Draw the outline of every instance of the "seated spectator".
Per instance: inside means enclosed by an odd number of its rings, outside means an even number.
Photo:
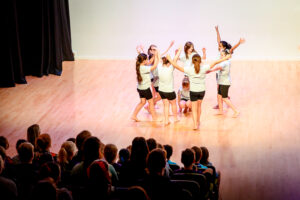
[[[137,182],[145,177],[147,173],[146,172],[146,160],[149,150],[148,152],[148,147],[145,138],[141,137],[136,137],[132,142],[131,152],[130,156],[130,160],[126,164],[122,165],[120,172],[120,184],[123,186],[129,186],[136,185]]]
[[[59,151],[57,160],[60,165],[62,171],[69,171],[72,169],[72,165],[71,167],[70,163],[73,158],[75,154],[77,149],[76,149],[76,144],[70,141],[66,141],[61,145],[61,149]]]
[[[115,164],[118,168],[118,165],[116,165],[115,161],[117,157],[117,153],[118,151],[117,147],[113,144],[106,144],[104,150],[104,157],[105,159],[108,163],[109,173],[110,171],[112,181],[112,185],[117,185],[119,179],[118,176],[117,171],[114,166],[113,164]],[[118,170],[120,170],[119,168]]]
[[[113,165],[115,168],[118,174],[120,173],[120,170],[122,166],[128,162],[130,157],[130,153],[128,149],[123,148],[123,150],[122,148],[119,152],[119,157],[118,162]]]
[[[155,139],[154,138],[149,138],[147,141],[147,143],[148,147],[150,153],[152,150],[157,148],[157,143]]]
[[[164,145],[164,149],[166,150],[167,154],[167,162],[172,170],[174,171],[179,169],[180,168],[176,163],[171,161],[170,158],[171,157],[173,153],[173,149],[172,146],[168,145]]]
[[[194,150],[195,154],[195,162],[194,164],[196,168],[196,170],[202,170],[202,171],[208,168],[207,167],[207,166],[201,164],[200,161],[202,157],[202,152],[200,148],[196,146],[194,146],[193,145],[192,150]]]
[[[121,199],[122,200],[131,200],[135,199],[142,200],[150,200],[150,197],[146,194],[148,193],[144,190],[145,189],[139,186],[133,186],[131,187],[126,191],[124,195]]]
[[[15,183],[10,179],[6,178],[2,176],[2,173],[4,169],[4,162],[2,157],[0,154],[0,191],[1,199],[10,200],[16,200],[18,195],[17,192],[17,188]]]
[[[32,200],[42,200],[40,199],[47,200],[57,200],[57,193],[56,188],[52,181],[50,180],[43,180],[39,181],[35,188],[34,188],[32,196]]]
[[[179,186],[171,182],[169,178],[164,176],[166,162],[166,158],[165,153],[163,150],[159,149],[155,149],[150,152],[150,153],[147,158],[147,168],[150,174],[146,176],[142,182],[141,185],[146,191],[149,196],[151,200],[162,199],[182,199],[182,194],[183,196],[182,190]]]
[[[75,143],[78,151],[77,152],[73,158],[71,162],[71,167],[75,167],[74,166],[82,161],[83,161],[83,144],[86,139],[92,136],[90,132],[86,130],[85,130],[81,132],[77,135],[76,140],[76,142]]]
[[[37,182],[38,178],[38,174],[36,170],[34,165],[32,163],[34,156],[34,147],[31,143],[27,142],[23,143],[22,143],[18,149],[20,161],[21,163],[16,165],[15,168],[15,177],[18,189],[19,197],[21,199],[28,199],[31,195],[33,189]]]
[[[3,136],[0,136],[0,146],[2,146],[6,151],[9,147],[9,144],[7,138]]]
[[[27,133],[27,141],[31,143],[34,147],[34,151],[37,152],[38,150],[36,145],[36,141],[40,134],[41,133],[40,128],[38,124],[35,124],[33,125],[29,127],[28,126]]]
[[[18,155],[14,156],[12,159],[14,165],[22,163],[21,162],[19,156],[19,150],[18,149],[21,144],[27,142],[25,139],[19,139],[16,144],[16,149],[18,153]]]
[[[51,162],[56,161],[56,159],[57,155],[53,153],[50,152],[51,144],[51,138],[49,134],[45,133],[43,134],[42,134],[37,138],[36,142],[38,153],[37,151],[36,156],[34,159],[34,163],[37,167],[38,168],[42,165],[47,162]]]
[[[7,157],[6,150],[3,146],[0,146],[0,155],[2,156],[4,163],[4,169],[2,173],[2,177],[3,176],[7,178],[12,178],[14,173],[14,167],[12,159],[8,156]]]
[[[74,143],[75,145],[76,143],[76,138],[69,138],[65,141],[70,141]]]
[[[93,161],[91,165],[89,166],[87,170],[88,182],[88,186],[87,199],[108,199],[109,195],[111,191],[111,180],[108,167],[108,163],[104,160],[99,159],[94,161]]]
[[[205,147],[200,147],[200,148],[202,152],[202,156],[200,160],[200,163],[205,166],[213,166],[212,163],[209,162],[209,152],[207,148]]]
[[[40,180],[47,180],[51,182],[55,188],[56,189],[57,197],[58,200],[72,200],[72,197],[70,192],[65,188],[59,188],[57,187],[59,182],[60,182],[60,177],[61,171],[59,165],[53,162],[49,162],[42,165],[39,172],[39,176]]]

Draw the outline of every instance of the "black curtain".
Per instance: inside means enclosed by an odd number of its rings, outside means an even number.
[[[69,12],[69,5],[68,0],[33,0],[29,1],[17,0],[4,0],[3,13],[6,15],[1,19],[4,19],[4,27],[5,37],[2,38],[3,50],[1,66],[0,71],[0,87],[11,87],[15,86],[15,83],[26,83],[25,75],[31,75],[39,77],[50,74],[61,75],[62,71],[62,61],[73,61],[74,57],[72,52],[71,43],[70,21]]]

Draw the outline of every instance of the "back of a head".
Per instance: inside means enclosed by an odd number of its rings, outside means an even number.
[[[189,167],[194,163],[195,159],[195,155],[193,150],[191,149],[187,149],[189,148],[185,149],[186,150],[182,151],[181,157],[181,161],[184,165],[184,167]]]
[[[2,155],[0,155],[0,176],[1,174],[4,169],[4,161],[2,157]]]
[[[45,133],[43,134],[42,134],[37,138],[36,143],[38,150],[42,152],[44,151],[48,151],[51,146],[51,138],[49,134]]]
[[[196,163],[200,162],[200,160],[202,156],[202,152],[200,148],[196,146],[194,146],[191,148],[195,153],[195,161]]]
[[[146,167],[146,159],[149,152],[147,144],[145,138],[141,137],[136,137],[132,142],[132,144],[130,160],[131,161],[141,166],[142,167]]]
[[[194,64],[194,68],[197,75],[198,74],[200,70],[201,58],[202,57],[198,54],[195,54],[192,58],[192,63]]]
[[[104,156],[107,162],[111,164],[115,161],[117,156],[118,150],[116,146],[117,145],[111,144],[107,144],[106,146],[105,144],[104,152]]]
[[[32,200],[42,200],[40,199],[47,200],[56,200],[56,189],[55,185],[51,182],[47,180],[42,180],[41,182],[40,180],[33,190],[32,196]]]
[[[70,141],[74,143],[75,145],[76,143],[76,138],[70,137],[72,138],[69,138],[65,141]]]
[[[66,151],[67,155],[67,159],[69,160],[73,159],[72,158],[75,154],[77,149],[75,143],[71,141],[66,141],[61,145],[61,149],[64,149]]]
[[[207,148],[205,147],[200,147],[200,148],[202,152],[202,158],[200,159],[200,163],[205,165],[208,164],[209,152]]]
[[[35,124],[31,125],[29,128],[28,126],[27,133],[27,141],[34,145],[35,148],[36,144],[36,141],[40,134],[40,128],[38,124]]]
[[[33,160],[34,156],[34,147],[31,143],[27,142],[25,142],[21,144],[18,149],[18,152],[20,160],[23,163],[29,163]]]
[[[0,146],[0,155],[2,156],[3,160],[5,160],[7,155],[6,156],[6,151],[4,147]]]
[[[21,144],[27,142],[27,140],[23,139],[19,139],[16,143],[16,149],[18,153],[18,148],[19,148]]]
[[[147,158],[147,167],[151,175],[152,174],[158,174],[162,173],[162,172],[166,165],[166,155],[164,150],[160,149],[153,149],[149,154]]]
[[[167,159],[169,160],[173,153],[173,149],[172,146],[168,145],[164,145],[164,148],[167,153]]]
[[[78,151],[81,151],[82,149],[82,144],[84,143],[85,139],[86,139],[92,136],[90,132],[86,130],[85,130],[81,132],[77,135],[76,140],[76,144]]]
[[[84,141],[83,146],[83,150],[84,162],[87,166],[88,165],[95,160],[99,159],[100,157],[99,151],[101,147],[101,142],[97,137],[91,136]]]
[[[156,148],[157,148],[157,143],[155,139],[153,138],[149,138],[148,140],[147,138],[147,143],[149,150],[149,152]]]
[[[2,146],[6,151],[9,147],[9,144],[7,138],[3,136],[0,136],[0,146]]]
[[[130,153],[128,149],[123,148],[123,150],[122,148],[119,152],[119,159],[121,163],[124,163],[128,161],[130,157]]]
[[[52,178],[55,182],[58,182],[60,178],[60,172],[61,174],[60,168],[58,164],[54,162],[48,162],[44,164],[40,167],[39,176],[41,180],[44,179],[48,178]]]
[[[147,193],[144,188],[143,188],[139,186],[133,186],[129,188],[125,193],[123,197],[123,198],[120,199],[124,200],[150,200],[149,195],[148,197]]]

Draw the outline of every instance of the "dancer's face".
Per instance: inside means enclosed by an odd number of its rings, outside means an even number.
[[[152,46],[150,50],[151,55],[152,54],[155,54],[157,47],[156,46]]]
[[[221,50],[225,49],[225,48],[221,42],[220,43],[220,48]]]
[[[193,52],[194,48],[192,45],[187,51],[189,55],[190,54]]]

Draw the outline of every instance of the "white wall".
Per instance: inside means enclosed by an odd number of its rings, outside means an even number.
[[[234,44],[242,37],[246,37],[246,43],[237,50],[234,55],[235,59],[290,60],[300,60],[300,0],[186,0],[70,0],[71,29],[73,49],[77,58],[100,59],[134,59],[136,55],[135,46],[142,42],[146,48],[152,43],[158,45],[162,52],[168,45],[171,40],[177,41],[171,51],[172,55],[176,46],[183,45],[187,41],[192,41],[195,45],[196,50],[200,51],[202,47],[207,47],[207,58],[215,58],[217,54],[216,34],[214,26],[219,25],[222,39]]]

